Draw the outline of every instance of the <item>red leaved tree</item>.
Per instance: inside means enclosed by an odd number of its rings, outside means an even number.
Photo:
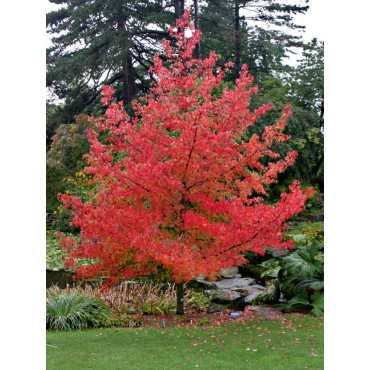
[[[234,89],[224,88],[220,97],[215,98],[212,94],[220,85],[232,63],[228,63],[224,69],[216,68],[217,55],[213,52],[204,60],[192,58],[194,48],[200,39],[200,31],[193,28],[187,11],[177,23],[177,30],[169,30],[177,38],[177,51],[173,50],[168,41],[163,42],[166,58],[165,64],[158,55],[154,59],[155,65],[152,70],[157,84],[141,102],[134,102],[135,118],[130,117],[125,111],[122,102],[112,102],[113,89],[105,87],[102,103],[108,105],[105,117],[94,119],[97,131],[91,130],[87,134],[91,145],[86,171],[93,176],[97,191],[92,201],[83,203],[79,197],[64,195],[59,196],[65,205],[73,208],[72,224],[81,229],[81,243],[65,238],[64,245],[70,252],[66,263],[71,265],[79,258],[90,258],[95,262],[90,265],[77,267],[77,277],[105,276],[107,284],[153,273],[160,269],[167,270],[178,288],[178,314],[183,312],[183,284],[202,274],[206,276],[215,271],[247,262],[242,254],[249,250],[262,255],[266,246],[281,249],[292,248],[292,240],[284,241],[283,234],[288,219],[303,210],[308,193],[301,190],[298,182],[291,184],[289,193],[281,194],[281,200],[275,205],[264,205],[265,187],[277,181],[278,174],[293,164],[297,153],[291,151],[283,160],[271,148],[274,143],[290,139],[283,132],[285,123],[291,113],[289,106],[285,107],[277,123],[265,128],[262,136],[245,137],[246,129],[264,113],[272,108],[272,104],[263,105],[253,111],[249,110],[251,96],[258,91],[257,87],[251,87],[252,79],[244,64]],[[109,137],[104,145],[98,138],[99,130]],[[266,158],[270,158],[267,165],[262,164]],[[186,37],[190,29],[193,36]]]

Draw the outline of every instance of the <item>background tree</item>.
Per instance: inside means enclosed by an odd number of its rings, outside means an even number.
[[[69,226],[70,220],[70,212],[63,212],[60,203],[57,198],[57,194],[72,191],[82,196],[86,191],[89,186],[86,181],[87,179],[85,175],[82,171],[84,167],[83,155],[89,152],[89,144],[86,135],[86,129],[91,126],[86,115],[78,115],[74,124],[63,124],[58,127],[52,141],[51,147],[46,156],[46,201],[47,223],[47,227],[67,232],[79,231]]]
[[[52,36],[52,46],[47,49],[47,85],[57,97],[64,100],[64,123],[72,122],[74,116],[83,112],[91,113],[94,106],[99,100],[101,85],[109,85],[114,87],[116,97],[127,104],[140,91],[148,91],[148,71],[152,63],[152,59],[158,43],[167,33],[162,31],[163,25],[173,21],[173,15],[167,9],[170,3],[163,1],[93,0],[50,0],[51,3],[63,5],[59,10],[48,13],[47,18],[48,31]]]
[[[301,38],[285,31],[287,29],[301,29],[305,27],[296,24],[293,19],[294,14],[304,14],[308,9],[307,1],[297,1],[293,4],[288,5],[282,2],[267,0],[210,0],[201,8],[200,27],[203,33],[202,47],[207,53],[211,50],[215,50],[223,55],[224,60],[231,60],[235,62],[236,77],[242,63],[248,63],[251,73],[258,77],[261,68],[265,74],[267,66],[269,71],[273,70],[273,65],[268,65],[271,58],[269,53],[263,52],[267,46],[270,50],[272,45],[280,47],[280,58],[286,56],[292,47],[300,46]],[[260,51],[253,53],[257,44]]]
[[[263,204],[267,186],[277,181],[278,176],[294,163],[296,152],[289,152],[284,159],[272,149],[275,144],[286,142],[290,138],[282,132],[291,110],[287,105],[276,124],[266,126],[261,135],[246,136],[245,130],[272,108],[272,103],[250,110],[251,96],[257,93],[258,89],[250,86],[253,80],[244,64],[234,89],[224,88],[218,98],[211,93],[219,88],[232,63],[227,64],[224,71],[220,68],[215,72],[217,55],[211,52],[205,60],[191,58],[201,35],[189,21],[188,11],[177,23],[177,32],[171,31],[178,41],[178,50],[174,51],[168,40],[164,42],[167,63],[155,55],[153,72],[158,84],[139,102],[134,102],[135,117],[129,117],[122,103],[112,102],[113,89],[105,86],[102,102],[109,105],[106,116],[95,120],[97,131],[108,133],[107,144],[102,144],[95,130],[89,130],[90,151],[86,171],[94,177],[92,181],[97,185],[95,197],[86,203],[78,196],[62,195],[61,199],[67,207],[73,207],[73,225],[81,229],[81,243],[66,237],[63,244],[70,252],[67,262],[72,267],[76,258],[89,258],[95,261],[90,265],[77,267],[79,277],[105,276],[110,283],[155,272],[160,268],[166,269],[178,288],[178,313],[183,313],[183,284],[201,274],[208,275],[225,267],[247,262],[241,254],[250,251],[263,255],[267,246],[279,249],[292,247],[292,241],[282,238],[287,220],[304,209],[304,204],[310,191],[303,192],[295,181],[290,187],[290,191],[281,195],[281,200],[273,205]],[[193,37],[185,38],[185,28],[193,29]]]

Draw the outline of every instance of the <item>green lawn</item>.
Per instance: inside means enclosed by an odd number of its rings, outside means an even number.
[[[252,369],[257,368],[268,369],[323,369],[324,332],[322,319],[304,315],[287,315],[285,321],[268,319],[252,319],[243,323],[233,323],[225,326],[157,329],[134,328],[108,329],[97,329],[68,332],[48,332],[46,337],[47,341],[47,369],[174,369],[178,368],[227,369]]]

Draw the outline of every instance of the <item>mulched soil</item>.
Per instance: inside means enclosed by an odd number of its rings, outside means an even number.
[[[263,318],[272,319],[283,319],[284,315],[277,309],[270,307],[247,306],[244,311],[226,310],[219,312],[207,313],[207,310],[192,309],[188,309],[184,315],[143,315],[144,320],[142,326],[144,328],[156,328],[171,327],[208,326],[225,324],[233,322],[239,322],[243,323],[250,320]],[[240,316],[236,317],[229,314],[233,312],[238,312]]]

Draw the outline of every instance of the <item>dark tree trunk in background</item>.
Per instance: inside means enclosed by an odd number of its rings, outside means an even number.
[[[135,81],[135,70],[133,64],[132,59],[130,54],[127,54],[123,62],[123,67],[122,88],[123,86],[122,95],[122,99],[124,103],[125,104],[129,103],[137,93],[137,89]]]
[[[176,314],[184,314],[184,285],[185,284],[181,283],[176,285],[177,304],[176,310]]]
[[[239,72],[241,65],[241,51],[240,32],[240,18],[239,11],[240,7],[239,0],[235,0],[235,67]]]
[[[185,8],[185,0],[174,0],[175,14],[176,19],[180,19],[182,16],[184,12]]]
[[[127,14],[124,13],[123,2],[117,2],[118,8],[118,27],[120,40],[120,44],[122,52],[122,91],[119,92],[120,98],[126,104],[130,102],[133,98],[137,92],[135,81],[135,70],[133,64],[132,58],[130,52],[131,41],[128,34],[127,25]]]
[[[194,24],[196,29],[199,29],[199,11],[198,0],[194,0]],[[195,50],[196,58],[200,58],[201,57],[200,42],[197,45]]]

